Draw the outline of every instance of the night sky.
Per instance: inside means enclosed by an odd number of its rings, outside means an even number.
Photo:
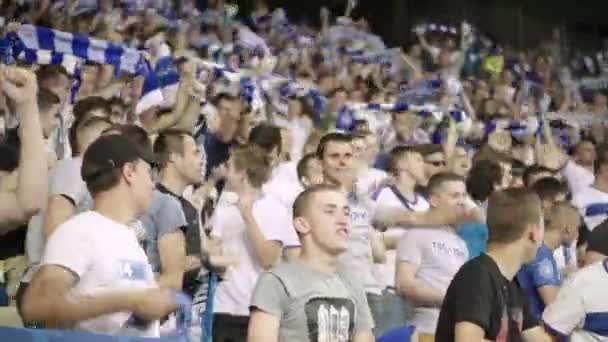
[[[359,5],[355,15],[360,14],[365,16],[371,23],[374,32],[381,35],[389,45],[406,45],[413,39],[408,28],[422,20],[432,20],[443,23],[457,24],[463,19],[467,19],[497,40],[516,47],[536,47],[540,40],[550,36],[552,28],[558,26],[566,29],[569,45],[578,47],[584,50],[599,48],[603,38],[608,37],[608,0],[581,0],[577,1],[561,0],[389,0],[359,0]],[[334,14],[343,13],[346,0],[269,0],[272,6],[284,6],[292,19],[307,18],[311,24],[317,24],[320,6],[328,6]],[[254,0],[240,0],[240,5],[245,9],[250,7]]]

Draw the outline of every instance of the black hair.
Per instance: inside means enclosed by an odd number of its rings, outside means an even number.
[[[265,123],[261,123],[251,129],[249,136],[248,142],[259,147],[263,149],[269,153],[276,148],[279,154],[281,153],[281,145],[282,141],[280,129],[276,126],[271,124]]]
[[[352,135],[338,132],[333,132],[327,134],[322,137],[318,145],[317,149],[316,154],[319,159],[323,158],[324,154],[327,144],[331,142],[348,143],[350,144],[352,141]]]
[[[488,199],[488,198],[496,189],[496,185],[500,183],[503,177],[503,170],[501,166],[494,162],[489,160],[482,160],[472,166],[471,170],[470,170],[466,180],[466,185],[467,191],[474,200],[482,202]]]
[[[531,181],[533,177],[539,174],[544,173],[548,173],[553,174],[555,171],[546,167],[536,164],[535,164],[526,168],[523,174],[523,178],[524,184],[527,188],[528,187],[532,186]]]

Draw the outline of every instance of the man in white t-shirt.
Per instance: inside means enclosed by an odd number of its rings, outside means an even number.
[[[39,270],[34,276],[24,296],[22,310],[24,319],[43,322],[47,327],[70,329],[121,336],[126,335],[152,337],[159,336],[159,319],[175,310],[175,304],[170,292],[157,287],[150,264],[134,233],[128,224],[146,211],[152,197],[153,185],[151,174],[152,153],[138,148],[126,137],[112,134],[100,137],[86,150],[82,163],[81,174],[94,201],[93,210],[78,214],[60,225],[53,233],[48,240]]]
[[[593,231],[594,228],[608,218],[608,148],[604,147],[599,147],[597,151],[597,159],[594,165],[595,173],[595,180],[591,185],[583,188],[573,194],[572,202],[579,210],[583,218],[588,230]]]
[[[608,298],[605,293],[608,286],[608,258],[579,270],[561,288],[554,302],[545,309],[542,318],[546,328],[557,338],[562,338],[574,342],[597,342],[608,341],[606,330],[608,307]]]
[[[39,266],[44,252],[45,244],[52,231],[66,220],[77,214],[91,209],[93,205],[91,196],[88,191],[86,185],[80,175],[82,160],[81,155],[59,161],[49,174],[48,195],[48,200],[45,200],[45,207],[29,221],[25,247],[30,267],[23,277],[19,294],[24,292]],[[73,140],[78,141],[78,148],[84,152],[92,142],[100,136],[102,132],[110,127],[110,123],[105,118],[93,117],[77,124],[71,129]],[[21,300],[18,295],[17,302]]]
[[[416,192],[416,186],[426,183],[426,177],[424,171],[424,160],[421,154],[414,147],[402,146],[396,146],[389,154],[389,170],[391,175],[395,180],[394,184],[382,187],[373,195],[377,207],[387,207],[400,208],[411,211],[425,211],[429,209],[429,204],[425,198]],[[399,227],[389,227],[383,234],[383,239],[386,249],[386,261],[382,264],[375,264],[375,273],[384,289],[383,298],[386,310],[390,310],[391,314],[387,316],[387,321],[377,324],[377,327],[385,327],[386,331],[405,325],[410,318],[411,312],[409,306],[397,292],[395,286],[396,260],[396,249],[399,241],[405,230]],[[379,335],[383,332],[378,331]]]
[[[412,324],[416,326],[423,339],[433,340],[442,303],[449,285],[454,276],[460,268],[468,259],[468,250],[466,244],[457,234],[453,226],[446,226],[435,230],[423,229],[410,229],[403,235],[399,244],[397,255],[398,260],[396,286],[401,294],[414,303],[415,309]],[[441,173],[432,177],[429,183],[430,204],[434,207],[443,207],[447,204],[461,206],[465,206],[467,196],[466,187],[463,179],[455,174]]]
[[[562,174],[566,180],[571,191],[575,194],[579,191],[591,185],[594,181],[594,175],[593,168],[596,157],[595,146],[591,141],[583,140],[574,147],[572,155],[562,170]]]
[[[210,239],[212,253],[221,248],[224,254],[239,256],[239,263],[235,266],[228,267],[223,280],[218,285],[215,297],[213,338],[215,342],[232,341],[244,341],[247,335],[250,301],[256,283],[260,274],[275,265],[280,259],[283,248],[299,246],[299,240],[291,222],[291,216],[284,205],[271,195],[262,193],[262,185],[266,183],[271,171],[271,166],[265,151],[253,146],[232,151],[228,164],[226,190],[222,193],[210,222],[212,229]]]

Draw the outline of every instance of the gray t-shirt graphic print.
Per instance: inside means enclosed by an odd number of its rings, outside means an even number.
[[[355,306],[353,300],[342,298],[314,298],[305,303],[305,311],[308,329],[309,341],[330,342],[344,342],[349,341],[352,336],[354,326]]]
[[[372,318],[363,289],[352,284],[358,284],[341,273],[335,274],[325,274],[311,269],[300,261],[283,263],[269,271],[262,273],[257,283],[252,297],[251,308],[266,312],[280,319],[279,341],[300,342],[345,342],[352,341],[356,332],[372,330],[373,326]]]

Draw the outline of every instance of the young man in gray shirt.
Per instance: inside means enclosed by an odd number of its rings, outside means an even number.
[[[357,287],[355,282],[338,269],[338,256],[348,249],[351,226],[350,211],[346,194],[334,186],[326,185],[317,185],[309,188],[298,196],[293,207],[294,226],[298,233],[302,246],[301,255],[292,261],[283,263],[261,275],[256,285],[252,298],[248,337],[248,342],[309,341],[346,341],[365,342],[374,341],[372,330],[374,325],[365,294],[362,288]]]

